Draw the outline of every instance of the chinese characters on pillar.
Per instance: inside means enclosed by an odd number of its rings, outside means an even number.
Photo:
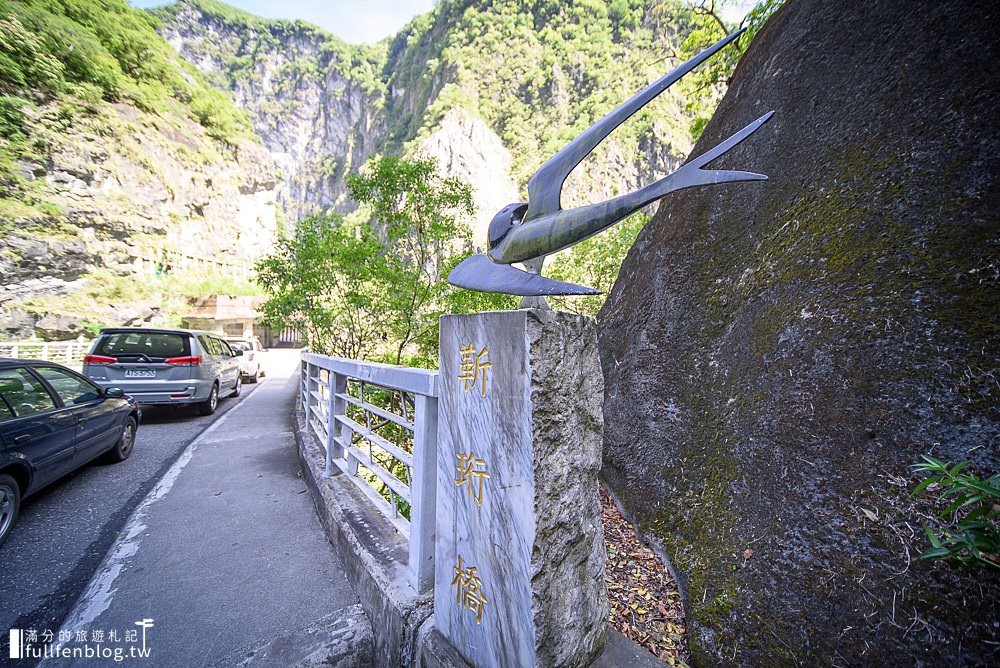
[[[479,381],[482,396],[486,397],[487,385],[487,372],[494,365],[483,359],[490,353],[485,346],[478,353],[471,342],[459,349],[462,359],[458,379],[464,381],[464,390],[468,392],[470,387],[474,389]]]
[[[470,611],[475,615],[477,625],[481,623],[484,606],[488,603],[482,590],[483,582],[478,576],[476,567],[463,568],[462,556],[458,554],[458,566],[453,569],[455,576],[451,584],[456,590],[456,602],[460,607]]]
[[[456,456],[459,461],[457,468],[459,476],[455,481],[457,486],[465,486],[468,498],[475,500],[477,506],[482,507],[484,479],[492,477],[486,469],[486,462],[482,459],[477,459],[473,450],[466,454],[456,452]]]
[[[473,614],[477,625],[481,624],[484,608],[488,602],[484,592],[484,586],[475,566],[464,567],[462,556],[458,554],[458,565],[453,568],[454,578],[451,584],[456,590],[456,602],[459,607]],[[488,374],[493,365],[488,359],[489,351],[485,345],[480,351],[470,342],[459,348],[461,362],[457,379],[464,382],[464,391],[469,392],[470,388],[474,391],[478,388],[482,397],[487,395]],[[454,481],[457,487],[465,487],[467,498],[475,503],[477,507],[482,507],[484,495],[484,481],[492,477],[488,470],[486,461],[470,449],[468,453],[456,453],[458,477]]]

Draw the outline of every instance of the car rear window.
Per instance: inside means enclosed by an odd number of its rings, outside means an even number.
[[[235,351],[246,351],[251,349],[251,345],[247,342],[243,341],[237,341],[229,340],[228,342],[230,347]]]
[[[119,358],[134,358],[141,362],[143,357],[149,360],[162,360],[167,358],[189,356],[190,352],[189,336],[182,334],[147,332],[123,332],[106,334],[98,343],[94,350],[95,354]]]

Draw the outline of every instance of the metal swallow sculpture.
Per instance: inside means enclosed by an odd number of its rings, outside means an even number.
[[[593,204],[567,209],[561,208],[561,190],[566,177],[587,155],[617,127],[679,79],[743,34],[741,29],[728,36],[653,83],[614,110],[567,145],[546,162],[531,178],[528,185],[528,202],[510,204],[499,211],[489,224],[487,253],[473,255],[462,262],[449,274],[448,281],[455,286],[478,291],[530,296],[600,294],[599,290],[551,279],[510,266],[517,261],[539,269],[545,256],[574,245],[606,229],[641,208],[675,191],[696,186],[730,182],[767,180],[767,176],[751,172],[701,169],[724,154],[748,137],[770,119],[774,112],[769,112],[702,155],[692,160],[665,177],[634,192]]]

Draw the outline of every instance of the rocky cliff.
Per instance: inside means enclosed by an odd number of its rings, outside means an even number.
[[[3,337],[17,339],[32,336],[35,325],[46,313],[36,309],[24,309],[20,302],[74,293],[92,281],[94,272],[130,277],[143,260],[158,261],[164,249],[235,264],[268,253],[277,233],[275,210],[275,170],[269,154],[250,140],[236,147],[224,147],[213,141],[196,122],[178,117],[164,118],[125,104],[100,105],[96,113],[50,133],[50,151],[45,164],[23,162],[24,175],[38,182],[38,194],[48,205],[47,209],[9,213],[4,219],[0,258],[0,304],[4,312],[0,322]],[[67,310],[85,321],[118,322],[124,314],[94,303],[91,308]],[[35,133],[45,132],[57,110],[45,106],[32,110],[29,122]]]
[[[793,0],[774,16],[753,42],[694,154],[702,152],[768,109],[777,111],[773,121],[718,165],[767,173],[771,181],[683,191],[665,201],[628,256],[598,323],[606,385],[605,476],[628,509],[664,550],[685,589],[692,654],[698,665],[995,665],[1000,637],[1000,577],[996,569],[966,569],[916,558],[929,546],[922,527],[939,523],[928,495],[910,495],[921,477],[908,468],[925,452],[953,462],[967,460],[981,476],[1000,470],[1000,385],[995,374],[1000,362],[1000,131],[996,111],[1000,49],[993,26],[1000,16],[996,3],[884,2]]]
[[[119,2],[65,6],[30,2],[11,5],[0,0],[0,245],[0,337],[16,339],[33,335],[36,323],[52,313],[69,314],[78,333],[87,324],[120,323],[161,303],[178,285],[157,285],[154,299],[145,276],[166,268],[164,252],[211,259],[219,265],[244,264],[269,251],[276,236],[276,171],[270,154],[263,149],[233,103],[205,84],[155,32],[148,16]],[[175,276],[176,281],[195,281],[204,276]]]
[[[281,172],[279,198],[286,213],[293,222],[313,211],[330,207],[346,213],[353,206],[345,197],[344,177],[376,150],[382,91],[378,78],[384,48],[351,47],[316,27],[299,22],[264,20],[219,3],[208,1],[182,2],[153,10],[163,21],[161,33],[187,60],[195,64],[217,86],[230,93],[237,104],[250,113],[255,128]]]
[[[484,6],[469,0],[445,0],[389,40],[371,47],[349,46],[319,29],[300,22],[262,20],[211,0],[185,0],[153,11],[163,22],[162,35],[251,114],[255,129],[283,172],[279,200],[293,219],[320,208],[348,212],[353,204],[345,198],[344,176],[376,152],[423,152],[438,158],[449,174],[468,180],[477,192],[476,239],[482,243],[486,226],[499,207],[518,199],[532,171],[567,141],[668,68],[678,45],[691,29],[692,13],[662,1],[629,2],[617,13],[602,3],[520,2]],[[630,190],[672,170],[691,146],[691,115],[675,92],[664,95],[606,142],[568,181],[564,201],[569,204],[594,201]]]
[[[60,212],[54,215],[27,210],[4,220],[4,241],[8,248],[0,259],[0,271],[6,276],[0,299],[17,294],[19,282],[36,277],[42,267],[48,277],[70,282],[97,266],[119,271],[132,266],[143,251],[163,248],[184,249],[197,255],[235,260],[268,252],[276,232],[274,168],[266,151],[250,141],[227,149],[216,145],[193,121],[175,118],[168,120],[123,104],[100,107],[94,115],[50,133],[50,152],[45,163],[22,162],[25,177],[39,181],[44,200]],[[28,121],[36,134],[51,130],[52,107],[32,109]]]

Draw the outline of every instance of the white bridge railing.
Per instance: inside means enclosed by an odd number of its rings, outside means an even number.
[[[0,357],[44,360],[54,362],[73,367],[82,365],[83,358],[89,351],[93,341],[68,341],[56,342],[27,341],[23,342],[0,342]]]
[[[316,435],[326,452],[326,471],[329,476],[337,466],[361,490],[409,542],[410,581],[417,591],[428,591],[433,585],[437,431],[437,372],[433,371],[365,362],[309,353],[303,353],[301,367],[300,396],[308,428]]]
[[[239,261],[233,258],[196,255],[185,252],[160,248],[147,248],[139,252],[133,263],[136,273],[145,274],[150,276],[173,273],[181,273],[186,276],[210,276],[215,275],[226,276],[247,281],[252,275],[252,263]]]

